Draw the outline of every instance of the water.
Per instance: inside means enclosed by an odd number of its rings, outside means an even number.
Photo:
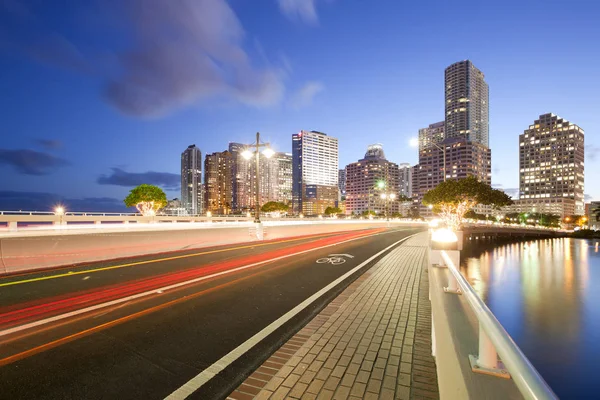
[[[479,245],[477,250],[466,249],[463,253],[462,272],[525,354],[561,399],[600,398],[600,241],[579,239],[561,238],[497,245]]]

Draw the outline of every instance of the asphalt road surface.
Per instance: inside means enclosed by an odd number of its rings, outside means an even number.
[[[198,399],[222,399],[272,353],[343,289],[377,260],[364,263],[374,255],[423,228],[381,228],[221,247],[70,267],[0,278],[0,399],[163,399],[175,393],[174,398],[182,398],[180,388],[194,378],[189,387],[195,391],[187,398]],[[318,299],[290,316],[286,314],[318,292]],[[329,290],[324,288],[360,265],[364,265]],[[250,346],[247,341],[258,333],[262,339]],[[208,371],[216,371],[216,375],[202,380]]]

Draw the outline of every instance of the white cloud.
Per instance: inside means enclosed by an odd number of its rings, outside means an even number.
[[[316,11],[316,5],[315,7],[316,0],[277,0],[279,4],[280,10],[287,16],[293,19],[295,18],[299,18],[305,22],[311,23],[315,23],[319,20]]]
[[[320,82],[314,81],[308,82],[295,93],[292,97],[290,103],[294,108],[302,108],[311,105],[315,96],[324,90],[324,86]]]
[[[285,89],[284,83],[285,71],[269,65],[264,54],[253,60],[245,49],[246,36],[240,20],[226,0],[120,0],[101,2],[82,2],[82,12],[98,15],[98,26],[117,30],[122,40],[118,43],[108,42],[105,47],[94,47],[104,33],[101,29],[85,31],[85,35],[80,35],[78,21],[68,21],[65,25],[76,27],[69,35],[51,31],[35,18],[27,19],[17,17],[19,9],[7,9],[18,23],[34,32],[24,38],[17,36],[6,39],[11,46],[40,62],[85,73],[103,80],[103,94],[106,101],[123,113],[143,117],[157,117],[208,99],[227,99],[258,107],[276,105],[282,101]],[[43,12],[43,8],[34,4],[29,11],[34,16]],[[0,11],[8,5],[20,5],[12,0],[5,4],[0,0]],[[87,46],[81,46],[82,40],[87,40]]]
[[[151,6],[144,0],[129,0],[128,20],[135,39],[133,47],[118,55],[123,73],[108,84],[106,97],[122,111],[129,114],[149,116],[158,115],[208,97],[217,96],[227,96],[247,104],[257,106],[267,106],[275,104],[281,100],[284,90],[283,78],[281,72],[271,67],[256,68],[243,48],[244,30],[238,18],[225,0],[153,1]]]

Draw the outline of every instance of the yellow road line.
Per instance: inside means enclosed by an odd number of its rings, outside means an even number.
[[[168,261],[205,255],[224,252],[244,249],[254,247],[259,247],[308,239],[312,239],[333,234],[336,232],[327,233],[308,237],[295,238],[273,242],[253,244],[231,248],[214,250],[197,253],[162,258],[123,264],[92,269],[80,271],[73,271],[65,273],[28,279],[12,281],[10,282],[0,283],[0,287],[4,287],[27,283],[60,278],[105,271],[139,265],[155,263],[164,261]]]

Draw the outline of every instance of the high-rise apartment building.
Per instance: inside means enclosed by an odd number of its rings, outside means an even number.
[[[229,214],[232,209],[232,182],[233,158],[228,150],[223,152],[218,152],[206,155],[205,160],[204,176],[205,198],[205,210],[217,214]]]
[[[229,148],[232,155],[232,199],[233,209],[237,211],[245,211],[253,209],[256,201],[256,180],[259,179],[259,200],[261,207],[265,202],[274,201],[286,203],[291,203],[292,197],[292,154],[279,152],[268,158],[261,153],[259,163],[259,170],[257,174],[255,159],[246,160],[241,154],[246,148],[251,148],[251,146],[238,143],[230,143]]]
[[[464,137],[469,141],[489,147],[489,99],[488,86],[484,79],[484,74],[471,63],[468,59],[453,64],[446,68],[445,73],[445,138]]]
[[[293,173],[292,154],[290,153],[278,152],[273,155],[270,160],[270,166],[271,170],[269,173],[275,180],[273,185],[275,191],[273,200],[279,202],[291,205],[292,200],[293,178]]]
[[[232,182],[231,186],[232,190],[232,209],[236,211],[241,211],[248,207],[245,203],[245,198],[248,196],[247,191],[249,191],[247,179],[248,170],[247,169],[249,165],[247,161],[241,156],[241,154],[247,146],[239,143],[231,143],[230,141],[228,149],[232,158],[232,167],[231,176]]]
[[[419,129],[418,139],[419,145],[419,152],[429,147],[433,144],[438,144],[445,139],[444,131],[445,125],[445,121],[435,123],[431,124],[428,127]]]
[[[486,183],[491,185],[491,151],[489,147],[489,91],[482,72],[475,67],[470,60],[453,63],[445,71],[445,123],[438,122],[419,130],[419,163],[413,177],[413,193],[423,215],[430,215],[430,211],[421,205],[424,194],[445,180],[450,179],[458,179],[473,176]]]
[[[302,131],[292,135],[293,188],[292,204],[294,213],[302,213],[306,215],[315,215],[323,213],[326,208],[335,206],[338,199],[338,139],[316,131]]]
[[[190,145],[181,155],[181,206],[187,210],[189,215],[197,215],[203,213],[203,198],[202,175],[202,159],[200,149],[194,145]]]
[[[399,171],[399,182],[398,186],[399,194],[408,198],[412,198],[413,175],[412,166],[408,163],[402,163],[398,165]]]
[[[539,212],[543,210],[563,216],[584,214],[584,130],[578,126],[558,116],[549,113],[542,115],[519,136],[520,184],[518,205]]]
[[[346,166],[346,201],[345,205],[347,214],[361,214],[366,211],[373,211],[378,214],[385,214],[386,208],[390,214],[398,212],[400,205],[398,198],[401,192],[400,187],[400,174],[398,165],[387,160],[381,144],[375,144],[369,146],[363,159]],[[381,198],[381,194],[393,194],[398,197],[393,200]]]
[[[338,186],[341,198],[346,196],[346,172],[345,168],[343,169],[339,169],[338,174]]]

